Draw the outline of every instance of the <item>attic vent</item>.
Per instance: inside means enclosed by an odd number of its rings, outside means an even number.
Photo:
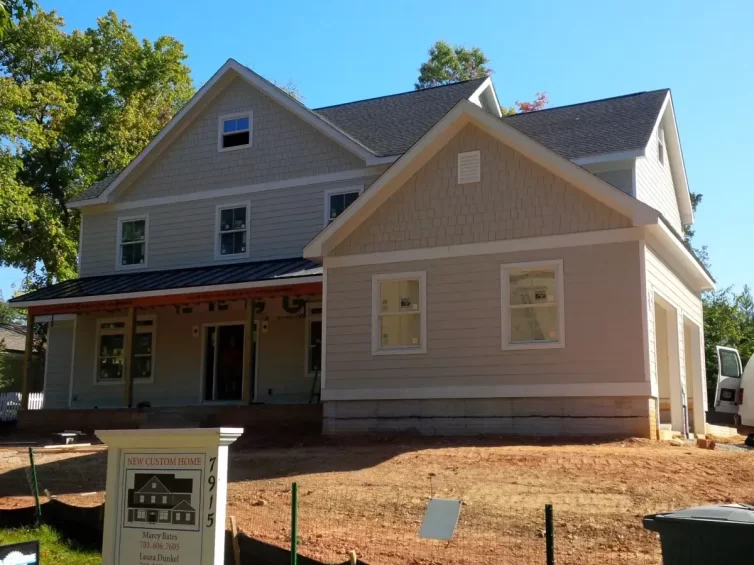
[[[458,153],[458,184],[463,184],[480,182],[480,151],[470,151],[472,152]]]

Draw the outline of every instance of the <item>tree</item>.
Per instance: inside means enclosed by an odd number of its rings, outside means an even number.
[[[32,12],[36,7],[36,3],[32,0],[0,0],[0,39],[2,39],[6,30],[10,28],[15,19],[19,19],[25,15]]]
[[[695,229],[690,225],[685,225],[683,228],[684,242],[686,246],[700,261],[709,271],[711,266],[707,246],[705,245],[699,248],[693,247],[692,240],[695,234]],[[697,207],[702,201],[703,195],[699,193],[690,192],[691,203],[693,212],[696,213]]]
[[[25,320],[24,315],[18,310],[10,307],[3,299],[2,293],[0,293],[0,324],[22,324]]]
[[[111,11],[98,20],[95,28],[68,33],[63,30],[64,22],[54,11],[37,10],[32,13],[23,13],[7,30],[0,48],[0,264],[22,268],[27,274],[26,287],[34,287],[76,276],[79,216],[67,207],[68,200],[91,184],[126,166],[194,93],[183,45],[171,37],[139,41],[131,31],[131,26]]]
[[[429,50],[429,59],[419,67],[419,76],[415,86],[417,90],[490,76],[494,71],[488,67],[489,60],[479,47],[468,49],[463,46],[452,46],[444,41],[437,41]],[[501,110],[504,115],[542,110],[549,102],[546,92],[538,92],[534,100],[530,102],[516,101],[515,107],[508,107],[502,106]]]

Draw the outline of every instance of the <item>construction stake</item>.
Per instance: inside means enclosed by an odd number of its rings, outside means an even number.
[[[232,545],[235,565],[241,565],[241,561],[240,548],[238,540],[238,533],[237,524],[235,516],[230,516],[230,520],[232,537]]]
[[[36,522],[38,526],[41,522],[41,508],[39,498],[39,492],[37,476],[36,469],[33,452],[33,448],[29,446],[29,455],[31,471],[32,487],[33,494],[35,503]]]

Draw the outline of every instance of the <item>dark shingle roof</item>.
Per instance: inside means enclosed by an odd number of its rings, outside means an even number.
[[[378,156],[402,155],[461,100],[469,98],[486,79],[482,78],[442,86],[321,108],[312,110],[317,114],[358,141]]]
[[[95,296],[176,289],[185,289],[189,292],[196,287],[274,280],[279,280],[282,285],[301,277],[321,275],[322,269],[320,265],[303,258],[273,260],[239,263],[136,273],[106,275],[69,280],[11,299],[10,303],[89,297]]]
[[[564,157],[570,159],[593,155],[611,153],[646,147],[663,103],[669,90],[663,89],[654,91],[644,92],[510,116],[502,118],[504,122]]]
[[[101,195],[109,185],[113,182],[120,172],[118,171],[93,184],[86,189],[82,193],[71,199],[71,202],[82,200],[94,199]]]
[[[14,324],[4,324],[0,324],[0,342],[2,342],[6,351],[21,352],[25,351],[25,342],[26,326]]]

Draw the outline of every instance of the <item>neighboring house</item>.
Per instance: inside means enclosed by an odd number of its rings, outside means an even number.
[[[0,366],[0,382],[5,383],[0,389],[0,391],[18,392],[22,391],[22,381],[25,345],[26,326],[21,325],[0,323]],[[36,357],[32,359],[30,392],[41,392],[43,388],[43,363]]]
[[[416,429],[428,433],[616,434],[655,437],[658,422],[676,430],[704,431],[706,401],[700,292],[714,287],[714,281],[682,242],[683,227],[694,220],[670,90],[657,90],[503,118],[491,78],[310,110],[246,67],[230,59],[127,168],[91,187],[70,204],[81,211],[80,277],[11,300],[37,316],[51,316],[46,408],[108,408],[148,401],[154,407],[322,401],[325,433]]]

